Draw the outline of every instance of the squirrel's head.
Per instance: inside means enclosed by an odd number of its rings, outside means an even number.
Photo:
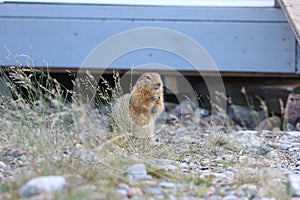
[[[160,75],[157,73],[145,73],[143,74],[142,74],[138,81],[141,87],[148,89],[160,90],[163,86]]]

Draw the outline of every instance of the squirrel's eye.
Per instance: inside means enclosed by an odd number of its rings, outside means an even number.
[[[148,75],[145,77],[149,80],[151,80],[151,76],[149,75]]]

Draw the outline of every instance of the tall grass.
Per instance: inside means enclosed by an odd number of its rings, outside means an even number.
[[[111,105],[122,93],[119,74],[113,73],[113,88],[110,83],[102,77],[96,77],[89,72],[74,81],[74,90],[69,90],[63,86],[55,79],[51,77],[49,72],[31,66],[27,67],[18,66],[9,68],[5,72],[1,67],[0,75],[5,82],[4,88],[10,91],[11,95],[0,94],[0,152],[12,149],[21,149],[27,159],[20,169],[21,174],[13,173],[13,178],[0,186],[0,198],[5,199],[7,194],[9,199],[14,197],[15,193],[25,181],[35,176],[56,174],[63,175],[71,179],[78,176],[80,184],[73,186],[59,198],[67,198],[71,197],[75,199],[74,195],[79,197],[83,194],[78,194],[78,187],[85,184],[99,185],[99,182],[105,186],[97,188],[105,194],[115,195],[115,191],[111,189],[120,181],[127,182],[124,178],[124,173],[129,166],[136,163],[144,163],[153,171],[160,171],[161,164],[158,158],[170,158],[172,155],[163,144],[150,149],[133,146],[126,147],[116,144],[111,136]],[[18,163],[6,163],[15,169]],[[86,93],[94,95],[86,97]],[[98,79],[103,86],[99,86]]]

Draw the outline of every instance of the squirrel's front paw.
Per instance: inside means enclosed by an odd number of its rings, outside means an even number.
[[[154,94],[153,100],[156,101],[160,99],[160,96],[156,94]]]
[[[153,113],[157,113],[159,111],[159,107],[158,106],[154,106],[151,111]]]

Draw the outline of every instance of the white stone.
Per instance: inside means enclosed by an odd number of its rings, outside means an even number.
[[[0,161],[0,169],[2,169],[6,167],[6,164],[4,162]]]
[[[290,174],[288,178],[288,181],[289,191],[292,196],[300,196],[300,175],[292,174]]]
[[[66,184],[66,179],[62,176],[44,176],[42,177],[38,177],[34,178],[29,181],[19,190],[19,194],[21,198],[23,198],[30,197],[34,195],[38,195],[44,193],[58,193],[62,191]]]
[[[127,169],[126,173],[129,178],[135,180],[140,180],[149,179],[152,177],[148,175],[147,176],[146,166],[143,164],[135,164],[131,166]]]

